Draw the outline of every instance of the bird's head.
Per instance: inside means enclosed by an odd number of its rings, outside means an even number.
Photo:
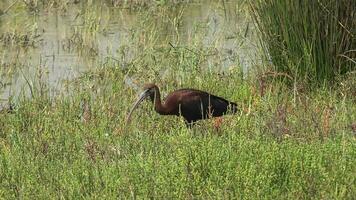
[[[141,92],[141,96],[145,96],[144,99],[149,96],[151,101],[154,102],[155,96],[155,94],[158,88],[155,84],[151,83],[147,83],[149,84],[145,84],[143,88],[144,89],[142,93]]]
[[[158,89],[158,88],[155,84],[151,83],[147,84],[145,84],[143,88],[143,92],[141,93],[139,97],[133,105],[133,107],[131,109],[126,121],[128,123],[130,120],[131,116],[133,112],[143,100],[144,100],[148,97],[150,97],[150,99],[153,103],[154,101],[156,92]]]

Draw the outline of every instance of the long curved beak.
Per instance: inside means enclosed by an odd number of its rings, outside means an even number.
[[[149,89],[146,89],[146,90],[142,92],[137,100],[133,105],[130,111],[126,120],[126,124],[128,124],[130,122],[131,116],[133,112],[143,100],[149,96]]]

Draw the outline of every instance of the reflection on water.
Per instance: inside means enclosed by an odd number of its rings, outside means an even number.
[[[0,34],[4,34],[12,31],[18,21],[25,20],[30,21],[24,29],[31,30],[37,36],[32,36],[34,47],[29,46],[24,48],[20,45],[6,44],[0,51],[0,74],[10,74],[10,76],[2,75],[0,86],[1,99],[5,100],[10,96],[17,95],[22,88],[30,87],[36,75],[47,81],[52,89],[58,88],[63,80],[70,79],[110,58],[120,63],[120,66],[124,66],[137,56],[136,50],[131,48],[133,37],[140,37],[135,32],[136,25],[144,22],[140,22],[139,12],[116,8],[103,5],[97,6],[95,12],[91,12],[87,5],[73,4],[65,12],[52,9],[41,11],[37,14],[28,11],[16,12],[19,8],[14,8],[0,17]],[[246,70],[256,59],[257,47],[251,24],[246,17],[246,13],[239,10],[237,0],[233,1],[201,1],[204,3],[189,3],[181,9],[173,9],[177,17],[166,20],[168,24],[180,23],[179,27],[168,26],[159,33],[159,41],[155,44],[164,46],[192,44],[197,29],[203,30],[203,46],[212,47],[220,52],[218,56],[207,61],[207,67],[214,67],[217,61],[223,67],[227,68],[233,65],[240,64]],[[7,8],[10,3],[3,3],[2,7]],[[17,70],[11,69],[16,65]]]

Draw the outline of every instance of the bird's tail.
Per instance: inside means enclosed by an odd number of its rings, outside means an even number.
[[[237,113],[238,112],[238,108],[237,104],[233,102],[229,102],[230,106],[230,109],[232,113]]]

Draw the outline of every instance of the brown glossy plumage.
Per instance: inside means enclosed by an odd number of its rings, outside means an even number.
[[[181,89],[170,93],[165,99],[163,103],[162,103],[159,90],[157,86],[153,84],[148,84],[144,86],[144,91],[141,96],[134,105],[128,117],[128,121],[133,111],[137,106],[144,98],[149,97],[154,104],[155,111],[162,115],[170,115],[183,116],[187,124],[189,125],[199,120],[215,117],[221,116],[225,114],[229,111],[232,113],[237,113],[237,105],[222,98],[208,93],[206,92],[194,89]]]

